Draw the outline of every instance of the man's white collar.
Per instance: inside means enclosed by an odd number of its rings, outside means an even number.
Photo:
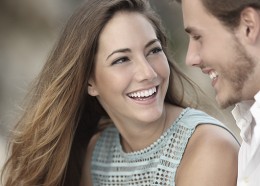
[[[253,119],[253,117],[255,118],[259,118],[260,116],[260,91],[254,96],[255,100],[253,100],[243,101],[235,105],[235,107],[232,111],[233,116],[236,121],[237,126],[239,127],[241,131],[240,134],[241,138],[246,142],[250,142],[251,141],[252,133],[251,125],[250,125]]]

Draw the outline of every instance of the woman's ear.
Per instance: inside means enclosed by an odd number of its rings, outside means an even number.
[[[93,80],[91,78],[88,83],[88,88],[87,86],[88,92],[88,94],[92,96],[96,96],[99,95],[95,84]]]
[[[253,44],[259,39],[260,33],[260,12],[255,9],[251,7],[247,7],[241,12],[240,27],[242,29],[242,33],[245,40],[249,43]]]

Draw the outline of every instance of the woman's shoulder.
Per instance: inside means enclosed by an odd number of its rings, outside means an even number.
[[[198,125],[191,138],[189,143],[191,144],[190,148],[197,150],[204,150],[202,151],[208,150],[212,152],[211,150],[223,150],[227,147],[233,146],[237,148],[238,151],[239,146],[238,142],[232,134],[226,128],[220,127],[217,125],[212,125],[212,123],[205,123],[201,125]],[[230,149],[229,147],[227,150]]]
[[[188,122],[188,126],[192,127],[196,127],[196,126],[201,124],[208,123],[215,125],[222,126],[224,126],[220,121],[213,117],[203,111],[197,109],[191,108],[189,108],[189,107],[185,109],[186,111],[184,116],[183,119],[184,120],[187,122]]]
[[[81,183],[80,185],[92,185],[91,172],[91,161],[93,152],[96,144],[100,136],[101,132],[99,132],[92,136],[88,145],[86,154],[84,162],[85,162],[83,167]]]
[[[84,162],[83,172],[82,176],[81,185],[92,185],[91,180],[91,165],[93,153],[97,144],[97,143],[102,136],[103,135],[108,132],[112,130],[114,130],[115,127],[112,125],[111,120],[102,119],[99,123],[99,132],[93,135],[88,144],[87,150]]]
[[[168,110],[168,111],[170,118],[171,124],[173,123],[180,126],[193,130],[198,126],[202,124],[208,123],[208,124],[220,126],[226,128],[226,130],[228,130],[225,126],[225,125],[220,122],[220,121],[206,113],[200,110],[188,107],[187,108],[183,108],[171,105]]]
[[[197,183],[194,185],[217,185],[228,186],[236,184],[237,168],[237,160],[239,148],[239,145],[234,137],[230,133],[230,132],[221,127],[214,125],[208,124],[204,124],[197,127],[190,139],[186,149],[175,180],[183,185],[187,185]],[[184,179],[188,177],[190,179]]]

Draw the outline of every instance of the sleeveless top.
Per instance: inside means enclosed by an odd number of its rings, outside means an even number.
[[[100,136],[96,144],[93,152],[91,166],[92,182],[94,186],[149,186],[154,185],[175,186],[175,179],[176,169],[178,168],[188,142],[198,124],[213,124],[224,128],[227,130],[219,121],[201,111],[186,107],[170,127],[163,133],[159,139],[145,149],[138,151],[128,153],[124,152],[120,143],[120,135],[117,129],[113,126],[106,128]]]

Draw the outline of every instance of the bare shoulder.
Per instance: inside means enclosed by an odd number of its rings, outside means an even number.
[[[91,186],[92,184],[91,179],[92,181],[91,176],[91,162],[92,156],[97,140],[98,140],[101,133],[98,133],[94,135],[91,139],[88,146],[86,155],[85,160],[85,161],[82,174],[81,186]]]
[[[185,151],[183,158],[179,167],[177,171],[176,178],[176,185],[181,186],[191,185],[196,186],[219,186],[217,185],[225,186],[229,186],[236,185],[237,171],[237,165],[238,157],[239,145],[233,136],[226,130],[218,126],[213,125],[209,124],[204,124],[198,126],[190,139]]]

